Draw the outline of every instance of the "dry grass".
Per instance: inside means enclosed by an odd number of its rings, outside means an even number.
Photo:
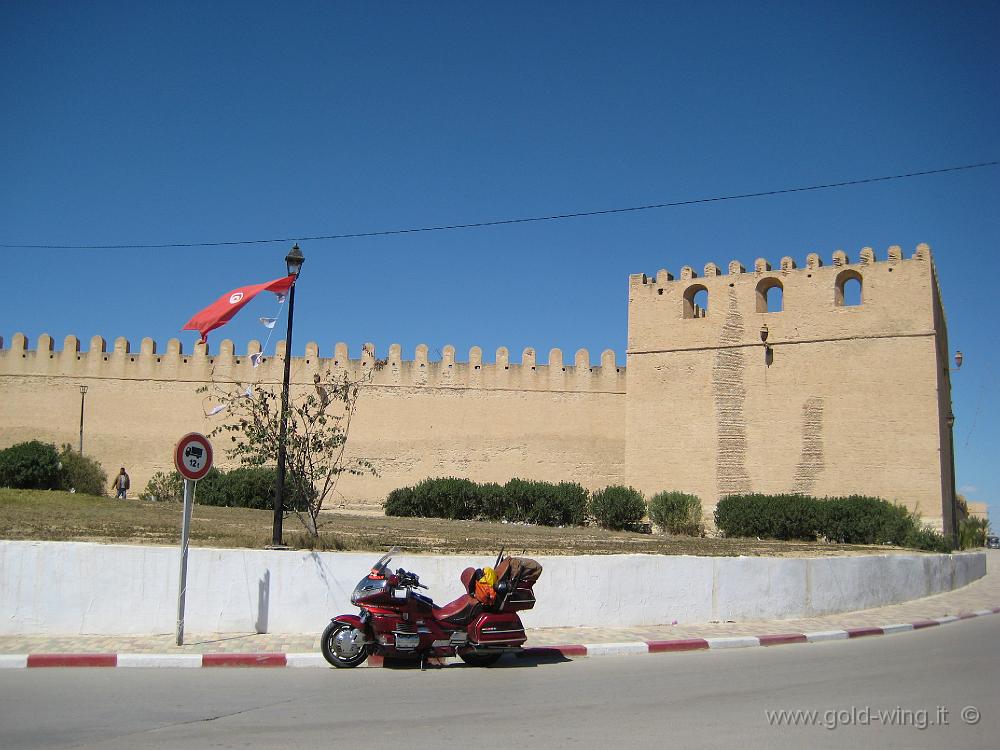
[[[295,517],[285,519],[285,542],[294,547],[345,550],[381,550],[395,544],[410,552],[481,554],[495,553],[502,544],[511,552],[535,555],[634,553],[725,556],[744,555],[803,556],[898,552],[895,548],[765,540],[676,537],[601,530],[597,528],[563,528],[436,519],[393,518],[339,512],[324,514],[320,543],[314,546]],[[180,534],[181,504],[127,501],[62,492],[0,489],[0,538],[26,540],[90,541],[125,544],[178,544]],[[268,511],[195,505],[190,540],[195,546],[260,549],[271,542],[272,513]]]

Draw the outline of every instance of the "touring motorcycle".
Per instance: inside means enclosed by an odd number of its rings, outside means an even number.
[[[486,586],[488,596],[484,596],[483,570],[467,567],[460,576],[465,593],[450,603],[440,607],[416,589],[426,589],[417,575],[400,568],[393,572],[388,565],[400,548],[394,547],[380,558],[353,591],[350,602],[360,608],[361,613],[335,616],[323,632],[321,643],[322,653],[328,662],[339,669],[359,666],[371,655],[419,659],[423,667],[428,657],[458,656],[470,666],[489,666],[505,653],[519,651],[527,639],[517,611],[533,609],[536,600],[532,588],[541,573],[541,565],[527,558],[505,557],[502,548],[490,577],[496,582]]]

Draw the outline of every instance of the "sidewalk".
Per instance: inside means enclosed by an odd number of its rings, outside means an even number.
[[[887,634],[943,624],[970,617],[1000,613],[1000,552],[988,550],[986,576],[962,589],[913,601],[861,611],[794,620],[691,623],[630,628],[564,628],[528,629],[528,648],[557,650],[568,656],[619,654],[777,644]],[[156,666],[155,660],[137,658],[141,655],[158,655],[174,657],[162,660],[164,666],[254,665],[271,666],[324,666],[317,634],[186,634],[184,646],[175,645],[174,633],[143,636],[97,636],[77,635],[55,636],[0,636],[0,667],[36,666],[81,663],[86,665],[125,666],[124,662],[134,662],[134,666]],[[530,625],[530,611],[522,618]],[[80,655],[101,655],[81,659]]]

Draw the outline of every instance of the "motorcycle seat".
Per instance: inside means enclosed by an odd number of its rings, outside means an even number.
[[[481,608],[480,602],[467,593],[452,602],[441,607],[435,607],[433,611],[434,617],[439,621],[459,626],[467,625]]]

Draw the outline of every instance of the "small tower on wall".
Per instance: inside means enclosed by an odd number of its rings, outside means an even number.
[[[726,494],[747,492],[800,493],[820,496],[866,494],[902,503],[939,528],[951,531],[953,505],[949,364],[945,318],[930,249],[923,244],[907,259],[895,245],[879,260],[871,248],[863,248],[854,260],[838,249],[825,264],[819,253],[810,253],[801,265],[788,256],[773,264],[762,258],[747,266],[735,259],[724,273],[712,262],[700,273],[686,265],[676,277],[663,269],[654,276],[632,275],[629,281],[626,418],[626,479],[648,495],[671,488],[698,494],[708,512]]]

